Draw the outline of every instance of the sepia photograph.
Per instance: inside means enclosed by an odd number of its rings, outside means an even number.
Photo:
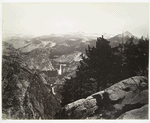
[[[148,120],[149,118],[149,59],[149,2],[89,2],[31,2],[12,3],[2,2],[2,22],[1,79],[1,114],[2,120],[69,120],[125,120]]]

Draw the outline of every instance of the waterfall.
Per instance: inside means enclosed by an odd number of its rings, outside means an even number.
[[[62,70],[62,66],[66,66],[66,64],[60,64],[60,68],[56,71],[58,71],[58,75],[62,75],[63,71]]]
[[[58,75],[62,75],[62,64],[60,64],[60,68],[58,70]]]

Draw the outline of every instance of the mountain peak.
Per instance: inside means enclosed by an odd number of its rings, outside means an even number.
[[[123,32],[123,36],[133,36],[133,34],[128,31],[124,31],[126,32]]]
[[[122,37],[123,36],[124,37],[129,36],[127,37],[135,36],[133,34],[128,31],[126,31],[122,33],[117,35],[117,37]]]

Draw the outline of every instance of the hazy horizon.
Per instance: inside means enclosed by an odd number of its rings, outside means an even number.
[[[3,35],[7,34],[7,35],[11,34],[36,35],[45,35],[53,33],[62,33],[77,32],[79,31],[89,33],[99,33],[118,34],[124,31],[128,31],[132,33],[137,36],[147,36],[149,33],[149,3],[2,3],[2,29]]]

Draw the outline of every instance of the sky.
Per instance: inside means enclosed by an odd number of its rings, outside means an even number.
[[[137,36],[147,36],[149,33],[149,3],[95,3],[2,3],[2,34],[20,34],[29,35],[27,34],[36,35],[45,35],[53,33],[67,33],[80,31],[88,33],[99,33],[118,34],[124,31],[128,31]]]

